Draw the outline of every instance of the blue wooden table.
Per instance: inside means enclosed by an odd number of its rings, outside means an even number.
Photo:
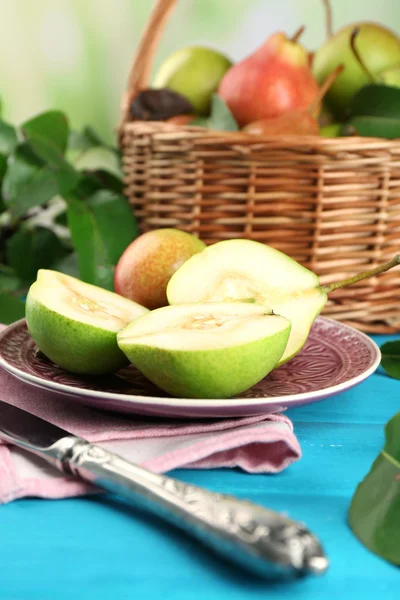
[[[309,578],[291,583],[269,584],[247,576],[220,562],[182,534],[134,511],[114,498],[88,498],[54,501],[25,499],[0,507],[0,600],[75,600],[170,599],[183,600],[212,599],[247,600],[256,598],[310,600],[399,599],[400,571],[367,551],[352,534],[345,521],[351,497],[357,484],[367,472],[383,443],[383,426],[400,408],[400,382],[390,379],[380,371],[367,381],[352,390],[320,403],[291,410],[289,414],[303,450],[304,457],[280,475],[250,475],[234,470],[196,471],[175,471],[173,475],[198,485],[248,498],[277,510],[286,511],[294,518],[305,521],[322,540],[331,561],[330,571],[322,578]],[[376,338],[379,344],[390,338]]]

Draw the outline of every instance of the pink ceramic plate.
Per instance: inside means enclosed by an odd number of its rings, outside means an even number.
[[[110,376],[79,376],[66,372],[49,361],[35,346],[29,334],[24,320],[17,322],[6,329],[0,336],[0,365],[13,375],[29,384],[69,395],[73,400],[105,410],[143,414],[164,415],[179,417],[217,417],[246,416],[274,412],[320,400],[341,392],[363,381],[375,371],[380,361],[380,350],[370,338],[354,329],[321,316],[315,323],[305,346],[299,355],[272,373],[252,388],[233,399],[218,399],[206,400],[173,398],[164,393],[146,379],[132,366],[121,370]]]

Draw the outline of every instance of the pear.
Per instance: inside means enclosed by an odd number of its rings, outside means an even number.
[[[291,328],[290,322],[286,319],[272,314],[269,308],[261,305],[238,302],[191,304],[164,307],[140,317],[120,332],[117,337],[119,346],[133,364],[150,380],[163,390],[176,397],[197,398],[229,398],[249,388],[265,377],[277,364],[285,349]]]
[[[312,67],[312,71],[319,84],[322,84],[335,67],[339,64],[344,64],[344,70],[332,85],[326,97],[326,102],[329,109],[339,118],[346,116],[346,110],[357,91],[373,80],[377,82],[381,81],[393,85],[400,85],[400,39],[395,33],[383,26],[376,23],[366,23],[352,24],[341,29],[315,52]],[[357,38],[352,48],[352,37],[357,31]],[[357,53],[353,52],[355,46]]]
[[[30,287],[26,302],[26,318],[28,329],[37,346],[48,358],[61,367],[71,372],[83,374],[101,374],[113,372],[127,363],[126,358],[117,345],[117,333],[129,323],[149,310],[140,305],[111,292],[55,271],[41,269],[38,273],[37,280]]]
[[[254,135],[317,135],[321,132],[317,116],[320,104],[332,84],[344,67],[340,64],[328,78],[308,108],[298,108],[278,116],[260,120],[246,125],[243,129],[244,132]]]
[[[223,78],[219,87],[218,93],[227,104],[241,127],[253,122],[275,117],[297,109],[307,109],[318,93],[319,87],[310,70],[308,52],[297,42],[303,27],[290,39],[282,32],[276,33],[267,39],[258,49],[245,59],[232,67]]]
[[[333,138],[340,137],[343,125],[340,123],[331,123],[320,128],[320,133],[319,131],[320,136],[329,138]]]
[[[195,112],[200,115],[208,115],[210,107],[212,96],[216,91],[222,78],[232,65],[231,61],[224,55],[214,50],[203,47],[187,47],[179,50],[170,55],[160,66],[155,76],[152,87],[157,88],[166,88],[176,92],[187,98],[194,108]]]
[[[117,293],[152,310],[167,305],[166,288],[169,280],[173,274],[186,260],[206,247],[200,239],[190,234],[180,230],[169,228],[151,230],[141,235],[128,246],[120,258],[116,267],[114,279],[114,288]]]
[[[285,317],[291,321],[292,327],[288,343],[278,364],[283,364],[299,352],[306,342],[311,327],[315,319],[325,306],[329,292],[357,281],[384,271],[400,263],[400,256],[382,266],[344,281],[321,287],[318,276],[278,250],[258,242],[243,239],[218,242],[187,261],[172,277],[167,288],[167,294],[170,304],[225,301],[243,298],[254,298],[256,302],[267,304],[275,313]]]
[[[253,122],[247,125],[243,128],[244,132],[254,135],[274,136],[283,135],[318,135],[320,130],[317,119],[306,110],[302,109],[297,109],[290,112],[274,117]]]

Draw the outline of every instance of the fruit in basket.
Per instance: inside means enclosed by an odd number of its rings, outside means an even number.
[[[126,358],[117,345],[117,332],[139,316],[147,312],[146,308],[116,294],[81,281],[73,277],[52,270],[39,270],[36,282],[29,289],[26,304],[26,318],[29,331],[37,346],[48,358],[61,367],[74,373],[91,374],[101,374],[113,372],[127,364]]]
[[[188,47],[179,50],[170,55],[159,68],[153,82],[153,88],[167,88],[176,92],[187,98],[193,106],[196,113],[200,115],[208,115],[212,96],[217,89],[222,78],[232,65],[231,61],[224,55],[214,50],[203,47]]]
[[[343,281],[322,287],[316,275],[280,251],[258,242],[243,239],[218,242],[187,261],[170,280],[167,290],[167,294],[170,304],[235,300],[243,298],[254,298],[256,302],[267,304],[274,312],[288,318],[293,325],[287,346],[279,364],[284,363],[298,353],[305,343],[314,320],[325,306],[329,292],[386,270],[400,263],[400,255],[388,263],[378,268]]]
[[[159,120],[160,121],[194,112],[192,104],[182,95],[167,89],[150,89],[143,90],[136,95],[131,104],[130,111],[131,117],[134,119],[149,121]]]
[[[181,114],[183,115],[178,115],[174,117],[169,118],[166,122],[170,124],[183,126],[191,124],[196,118],[194,115],[190,114]]]
[[[229,398],[249,388],[265,377],[277,364],[285,349],[291,326],[287,319],[272,314],[268,307],[255,304],[227,302],[169,306],[154,311],[132,323],[118,334],[118,345],[131,362],[150,380],[163,390],[177,397],[198,398]]]
[[[205,244],[196,237],[188,233],[175,229],[166,228],[150,231],[141,235],[128,246],[122,255],[117,265],[114,280],[114,288],[117,293],[150,309],[154,309],[164,306],[168,303],[166,295],[166,286],[173,273],[188,259],[205,248]]]
[[[249,124],[244,127],[242,131],[255,135],[318,135],[320,130],[319,122],[317,118],[320,105],[325,95],[343,68],[341,64],[330,75],[315,97],[310,105],[306,108],[298,108],[278,116],[260,120]]]
[[[319,84],[323,83],[326,78],[339,63],[344,64],[345,68],[329,90],[326,99],[327,105],[338,118],[346,115],[348,107],[353,97],[358,90],[373,80],[400,84],[400,39],[395,33],[379,24],[367,22],[349,25],[340,30],[315,52],[312,70]],[[356,31],[357,35],[352,47],[352,37]],[[354,46],[359,56],[354,51]]]
[[[340,137],[341,135],[342,128],[342,124],[338,123],[331,123],[331,124],[321,127],[320,132],[320,136],[325,137],[331,138]]]
[[[247,58],[233,66],[222,79],[218,92],[221,97],[228,105],[240,126],[244,126],[252,122],[281,115],[290,111],[302,108],[307,108],[312,102],[318,93],[319,87],[309,68],[309,61],[307,51],[298,43],[296,34],[291,40],[283,33],[276,33],[267,39],[265,43]]]
[[[303,109],[298,109],[274,118],[264,119],[249,124],[243,128],[243,131],[255,135],[263,135],[267,136],[276,135],[319,135],[319,125],[317,120],[313,116]]]

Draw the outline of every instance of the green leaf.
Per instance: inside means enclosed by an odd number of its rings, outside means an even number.
[[[53,173],[45,167],[34,172],[28,182],[20,185],[13,200],[10,204],[11,211],[14,217],[21,217],[31,208],[45,204],[57,194],[58,188],[57,182]]]
[[[79,278],[79,268],[78,257],[76,253],[72,252],[63,257],[61,260],[57,261],[52,265],[52,269],[66,274],[74,277]]]
[[[7,170],[7,161],[6,157],[2,154],[0,154],[0,188],[1,190],[3,180],[6,172]],[[1,193],[0,195],[0,213],[7,209],[3,199]]]
[[[363,137],[378,137],[388,139],[395,139],[400,137],[400,118],[392,118],[373,116],[357,116],[349,120],[342,128],[341,135],[357,135]]]
[[[385,429],[386,439],[384,448],[373,464],[369,473],[359,485],[352,500],[349,512],[349,524],[355,534],[363,544],[372,551],[388,561],[400,566],[400,538],[398,534],[400,530],[400,412],[390,420]]]
[[[391,342],[388,342],[382,345],[381,348],[382,357],[381,361],[381,365],[386,372],[392,377],[396,379],[400,379],[400,341],[395,341]]]
[[[90,126],[86,126],[81,132],[73,131],[70,132],[68,140],[68,150],[76,150],[82,152],[98,146],[103,146],[108,147],[107,145],[95,131]]]
[[[49,229],[43,227],[39,227],[32,230],[21,228],[12,236],[9,239],[6,244],[6,250],[7,262],[14,270],[17,276],[25,283],[32,283],[36,278],[38,269],[43,268],[49,268],[67,252],[58,237]]]
[[[68,123],[64,115],[57,111],[51,111],[38,116],[22,125],[22,131],[30,147],[37,156],[46,163],[47,168],[52,171],[57,182],[59,195],[68,194],[77,184],[80,178],[80,174],[65,159],[63,155],[67,145],[69,133]]]
[[[0,292],[0,322],[4,324],[9,324],[24,317],[25,315],[25,303],[19,298],[7,292]]]
[[[21,286],[21,281],[14,275],[4,273],[0,272],[0,288],[1,292],[10,292],[18,290]]]
[[[42,205],[48,201],[57,194],[58,188],[57,182],[52,172],[44,166],[42,161],[35,155],[27,144],[25,143],[19,145],[9,161],[9,164],[2,183],[2,195],[4,199],[6,207],[9,207],[14,217],[20,217],[26,213],[31,208]]]
[[[82,201],[74,197],[69,197],[67,215],[72,241],[78,256],[80,278],[85,281],[109,290],[113,290],[113,282],[114,268],[108,252],[106,241],[102,237],[93,211]]]
[[[238,131],[239,127],[234,117],[229,108],[218,94],[214,94],[212,98],[211,109],[211,114],[209,118],[199,117],[189,124],[195,126],[200,126],[215,130],[224,131]]]
[[[57,182],[59,195],[65,195],[72,191],[78,183],[81,177],[80,173],[71,165],[67,162],[57,148],[53,144],[38,138],[30,138],[30,144],[36,155],[46,163],[48,169],[53,173]]]
[[[211,128],[216,130],[231,131],[237,131],[239,128],[237,123],[230,110],[226,104],[218,94],[214,94],[212,98],[211,110],[210,125]]]
[[[74,191],[75,195],[82,199],[85,199],[91,196],[96,192],[106,189],[121,195],[123,191],[123,184],[122,180],[111,173],[101,169],[94,171],[84,171],[78,184]]]
[[[15,128],[0,119],[0,153],[7,155],[11,154],[15,149],[18,143],[17,134]]]
[[[62,154],[64,153],[66,148],[69,134],[69,125],[66,117],[62,112],[56,111],[48,111],[24,123],[21,127],[23,133],[27,140],[40,140],[49,144],[55,150]]]
[[[138,228],[136,220],[126,198],[110,191],[104,190],[96,193],[87,202],[88,206],[92,211],[96,221],[99,232],[107,247],[108,255],[113,265],[116,265],[125,248],[138,236]]]
[[[105,147],[96,146],[80,154],[80,155],[74,162],[75,167],[81,171],[86,171],[101,170],[109,172],[120,178],[122,177],[120,162],[118,157],[113,150]]]
[[[192,126],[196,126],[201,127],[210,128],[210,118],[208,117],[197,117],[197,118],[190,122],[189,125]]]
[[[370,84],[360,89],[353,98],[350,105],[350,113],[351,117],[358,116],[371,116],[391,118],[397,119],[400,118],[400,88],[381,84]]]

